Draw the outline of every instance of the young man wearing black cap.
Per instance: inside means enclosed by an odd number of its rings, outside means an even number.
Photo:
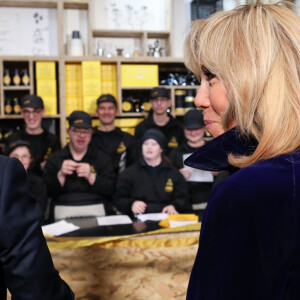
[[[45,110],[42,98],[36,95],[27,95],[22,98],[21,103],[21,113],[24,118],[25,128],[15,132],[10,135],[7,140],[6,145],[6,150],[13,141],[19,140],[28,141],[30,144],[32,149],[33,159],[31,166],[31,170],[38,175],[41,175],[47,159],[51,153],[61,149],[60,141],[59,138],[42,127],[42,119],[45,113]]]
[[[203,119],[203,114],[201,110],[193,109],[187,112],[184,116],[183,122],[184,126],[184,132],[186,140],[177,148],[172,151],[169,156],[173,164],[181,173],[185,178],[188,184],[188,187],[192,209],[202,214],[207,204],[207,200],[213,184],[214,177],[212,173],[205,171],[198,170],[187,167],[183,164],[184,159],[197,150],[197,149],[205,144],[204,138],[205,125]]]
[[[88,205],[87,209],[92,216],[95,212],[93,211],[94,207],[98,210],[97,215],[103,215],[107,214],[107,202],[112,194],[114,187],[114,174],[111,162],[109,156],[98,149],[90,143],[92,136],[92,124],[90,115],[83,111],[73,111],[69,118],[69,127],[67,131],[71,141],[61,150],[53,154],[48,159],[44,171],[44,180],[47,186],[49,194],[53,197],[55,205],[58,206],[59,211],[55,209],[55,218],[59,219],[61,214],[71,214],[76,211],[72,210],[69,206]]]
[[[181,124],[177,121],[168,113],[168,109],[171,105],[171,101],[168,90],[160,87],[156,87],[151,90],[150,97],[149,101],[152,107],[152,109],[149,113],[148,117],[137,126],[135,132],[135,137],[139,143],[143,135],[148,129],[153,128],[159,129],[165,136],[167,141],[166,155],[168,155],[171,150],[175,148],[184,141],[184,133]]]
[[[116,127],[114,123],[117,111],[117,102],[114,96],[110,94],[102,94],[97,100],[97,108],[96,113],[100,121],[100,126],[93,128],[94,130],[91,143],[110,156],[116,174],[120,173],[127,167],[135,162],[136,158],[136,151],[135,140],[133,136],[121,130],[120,128]]]

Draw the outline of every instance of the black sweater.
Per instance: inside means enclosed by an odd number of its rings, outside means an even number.
[[[159,165],[155,167],[149,166],[142,158],[137,162],[128,168],[119,176],[114,197],[114,203],[117,209],[123,213],[127,214],[131,214],[131,207],[134,201],[139,200],[145,202],[147,205],[146,213],[161,212],[164,207],[169,205],[173,205],[179,213],[186,207],[188,196],[187,186],[184,178],[179,171],[163,162]]]
[[[58,181],[57,174],[61,167],[63,161],[69,159],[74,160],[68,146],[50,156],[44,168],[44,179],[49,193],[55,200],[60,196],[67,194],[78,195],[87,193],[96,195],[104,202],[112,196],[114,185],[114,174],[111,162],[109,156],[91,145],[90,145],[86,154],[80,162],[89,163],[91,166],[92,171],[96,173],[96,179],[93,185],[90,185],[86,178],[78,177],[76,173],[66,176],[66,180],[63,188]],[[82,203],[77,204],[84,204],[85,200],[78,198],[84,202]],[[74,196],[69,200],[75,199]]]
[[[113,164],[114,169],[116,174],[122,171],[127,167],[133,164],[136,160],[136,149],[135,140],[133,136],[128,133],[124,132],[119,128],[115,128],[114,130],[108,132],[100,131],[95,127],[91,143],[101,150],[103,152],[109,155]]]

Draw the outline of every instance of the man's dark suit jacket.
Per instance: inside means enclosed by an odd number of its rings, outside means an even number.
[[[74,295],[66,283],[60,278],[58,273],[53,264],[50,253],[40,227],[41,215],[41,210],[37,202],[30,197],[27,181],[26,173],[21,163],[15,158],[8,158],[0,155],[0,299],[6,299],[6,289],[8,288],[12,295],[13,299],[24,300],[40,299],[45,300],[65,300],[74,299]]]

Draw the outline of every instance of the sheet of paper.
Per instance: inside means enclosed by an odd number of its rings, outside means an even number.
[[[129,216],[125,215],[115,215],[111,216],[97,217],[97,221],[99,226],[109,225],[126,224],[132,224],[132,221]]]
[[[213,182],[214,180],[213,174],[209,171],[201,170],[189,167],[189,166],[184,165],[184,169],[185,168],[192,171],[192,172],[191,176],[185,181],[194,182]],[[193,153],[188,153],[190,154],[183,154],[183,161],[191,155]]]
[[[188,225],[192,224],[196,224],[198,223],[197,220],[189,220],[181,221],[173,220],[169,220],[170,229],[171,228],[172,228]]]
[[[150,213],[146,214],[138,214],[134,216],[139,220],[143,222],[148,220],[155,221],[159,221],[168,218],[168,213]]]
[[[63,234],[66,233],[80,229],[80,227],[68,222],[64,220],[62,220],[48,225],[42,226],[42,230],[43,232],[52,236],[58,236]]]

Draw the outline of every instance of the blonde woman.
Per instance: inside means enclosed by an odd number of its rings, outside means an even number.
[[[186,42],[186,64],[201,80],[201,85],[195,100],[196,106],[204,108],[204,120],[207,129],[216,138],[202,147],[184,163],[190,166],[211,171],[230,169],[235,171],[230,177],[216,186],[212,192],[204,216],[200,235],[199,248],[192,272],[188,288],[187,299],[216,300],[275,300],[300,299],[300,100],[300,21],[298,16],[282,4],[269,5],[257,3],[243,6],[230,11],[220,12],[204,21],[194,22]]]

